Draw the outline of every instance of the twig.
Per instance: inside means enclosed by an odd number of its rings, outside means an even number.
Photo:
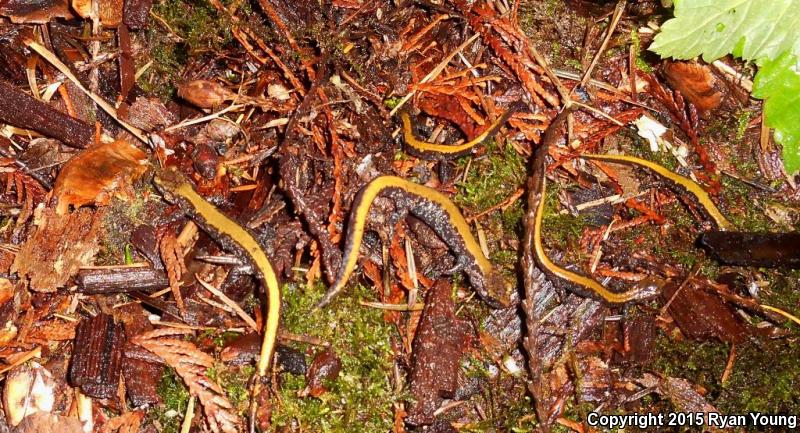
[[[420,311],[424,309],[424,303],[416,303],[412,305],[406,304],[393,304],[376,302],[364,301],[360,301],[359,304],[367,307],[390,311],[398,311],[402,312],[411,311]]]
[[[224,304],[230,308],[246,323],[255,331],[259,333],[259,329],[254,319],[253,319],[235,302],[228,297],[221,291],[209,283],[197,277],[197,281],[207,290],[219,298]]]
[[[181,427],[181,433],[189,433],[190,429],[191,429],[192,421],[194,417],[194,409],[196,397],[195,396],[191,396],[187,405],[183,421]]]
[[[585,104],[575,101],[571,101],[571,103],[577,106],[585,109],[606,119],[619,126],[624,128],[625,124],[612,117],[605,113],[595,108]]]
[[[429,82],[439,75],[456,54],[460,52],[478,38],[479,34],[476,33],[468,39],[447,56],[430,72],[421,80],[419,84],[423,84]],[[416,89],[412,89],[407,95],[403,97],[395,107],[388,113],[392,116],[401,109],[404,104],[416,93]]]
[[[474,215],[466,218],[467,222],[471,222],[488,214],[496,210],[501,209],[505,209],[518,200],[525,192],[524,188],[519,187],[511,195],[502,201],[494,205],[489,208]]]
[[[668,301],[660,310],[659,316],[663,316],[674,300],[677,296],[700,271],[700,266],[696,264],[694,267],[673,294]]]
[[[144,143],[148,143],[147,135],[141,129],[129,124],[118,117],[116,109],[104,100],[98,95],[86,89],[83,85],[65,64],[58,59],[54,54],[45,47],[32,40],[26,40],[25,43],[27,47],[35,51],[54,66],[79,88],[83,92],[95,102],[102,109],[132,134],[138,138]]]
[[[196,124],[201,123],[212,120],[218,118],[222,115],[230,111],[243,107],[244,105],[233,104],[215,113],[210,114],[199,118],[193,119],[188,119],[177,124],[171,126],[164,129],[164,132],[168,132],[190,126]]]
[[[624,11],[626,3],[626,0],[619,0],[615,8],[613,17],[605,38],[586,71],[581,81],[581,87],[584,87],[590,78],[591,73],[595,67],[603,53],[604,53]]]
[[[729,378],[735,364],[736,354],[736,348],[735,344],[732,344],[729,354],[725,369],[724,370],[720,380],[721,384],[725,385]]]
[[[753,86],[753,82],[749,79],[725,63],[721,60],[717,60],[711,63],[716,69],[733,79],[737,84],[749,93],[752,93]]]

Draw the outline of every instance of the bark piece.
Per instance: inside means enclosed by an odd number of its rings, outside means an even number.
[[[35,231],[21,247],[11,268],[11,272],[17,272],[21,278],[26,276],[30,281],[31,290],[43,292],[55,292],[59,287],[63,287],[67,282],[82,266],[91,265],[94,257],[99,249],[98,239],[103,216],[103,211],[93,211],[87,208],[81,209],[68,215],[58,216],[52,208],[45,208],[41,215],[35,217],[34,223],[37,227]]]
[[[134,267],[132,268],[106,269],[84,269],[79,271],[76,280],[79,292],[89,294],[127,293],[134,291],[140,291],[151,292],[168,286],[169,282],[164,271],[146,267]]]
[[[152,6],[152,0],[125,0],[123,10],[123,22],[132,30],[137,30],[147,26],[149,17],[149,13]]]
[[[70,19],[74,17],[69,8],[68,2],[64,0],[7,0],[0,3],[0,16],[7,16],[14,23],[41,24],[45,24],[57,18],[65,18]]]
[[[177,117],[165,107],[163,103],[156,98],[151,98],[139,96],[128,106],[122,104],[118,113],[122,119],[135,126],[146,131],[157,131],[175,123],[177,121]]]
[[[163,374],[163,366],[158,362],[150,362],[139,357],[137,351],[145,351],[138,346],[128,341],[125,345],[122,363],[122,372],[125,383],[127,395],[134,407],[150,404],[155,404],[160,401],[157,391],[158,384]],[[136,335],[153,330],[152,324],[147,320],[145,311],[140,304],[132,303],[118,309],[119,317],[123,324],[126,335]]]
[[[93,140],[94,130],[91,125],[74,118],[27,94],[5,81],[0,80],[0,122],[5,123],[21,128],[34,130],[46,136],[57,139],[67,145],[78,148],[86,148]]]
[[[673,284],[666,286],[662,293],[662,299],[666,302],[672,299],[668,312],[683,333],[690,338],[697,340],[719,339],[720,341],[732,343],[741,343],[749,336],[750,330],[740,317],[734,312],[733,308],[716,295],[707,292],[691,283],[685,287],[673,298],[678,285]]]
[[[455,314],[455,305],[451,297],[451,286],[448,281],[440,280],[426,296],[426,304],[413,344],[414,359],[411,375],[411,390],[415,403],[411,406],[406,422],[412,425],[428,425],[435,421],[434,413],[440,406],[444,398],[453,398],[457,387],[457,381],[461,358],[467,346],[470,329],[468,323],[457,318]]]
[[[77,326],[72,361],[69,372],[70,384],[80,387],[84,394],[97,398],[111,398],[115,396],[118,388],[122,362],[122,350],[125,339],[125,332],[121,323],[115,323],[111,316],[104,314],[99,314],[93,318],[84,320]]]
[[[780,233],[708,231],[702,234],[699,239],[699,244],[706,249],[711,256],[718,261],[724,264],[736,266],[778,267],[800,268],[800,233],[796,232]]]

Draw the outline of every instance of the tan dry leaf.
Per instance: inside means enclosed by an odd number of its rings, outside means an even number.
[[[705,118],[709,112],[719,107],[722,100],[723,94],[718,88],[717,80],[711,70],[708,66],[697,62],[683,61],[666,61],[663,70],[667,80],[672,87],[676,89],[692,103]]]
[[[85,18],[91,18],[92,14],[92,0],[72,0],[71,4],[74,10],[80,17]]]
[[[119,26],[122,21],[123,2],[120,0],[98,0],[98,12],[101,23],[106,27],[110,27],[114,28]],[[73,9],[83,18],[92,18],[92,0],[72,0]]]
[[[3,406],[8,422],[12,426],[16,426],[26,417],[38,412],[48,413],[52,411],[55,403],[55,392],[56,384],[49,370],[34,362],[29,365],[18,366],[10,372],[6,379],[3,391]]]
[[[135,336],[131,341],[162,358],[166,364],[175,369],[176,373],[183,379],[190,391],[191,395],[197,396],[203,407],[209,427],[215,433],[240,433],[243,423],[230,402],[225,396],[223,389],[205,375],[208,368],[214,365],[214,358],[198,349],[193,343],[168,337],[189,334],[191,330],[171,328],[162,328]]]
[[[63,416],[47,413],[40,412],[27,417],[11,432],[14,433],[39,433],[43,432],[56,433],[84,433],[81,422],[76,418]]]
[[[118,140],[111,143],[105,143],[97,145],[83,151],[69,160],[64,166],[57,179],[53,192],[58,204],[56,210],[59,215],[65,214],[71,205],[77,208],[86,204],[106,205],[114,195],[126,198],[132,196],[130,189],[130,183],[139,177],[146,171],[147,157],[144,151],[123,140]]]
[[[130,412],[127,412],[110,419],[103,424],[98,433],[110,433],[114,432],[121,433],[137,433],[139,429],[142,420],[144,416],[144,412],[140,411],[134,411]]]
[[[44,292],[55,292],[59,287],[63,287],[72,276],[76,274],[81,267],[91,265],[96,254],[99,250],[99,235],[104,212],[84,208],[67,215],[60,216],[51,208],[45,208],[34,220],[36,229],[21,246],[11,267],[11,271],[29,279],[32,290]]]

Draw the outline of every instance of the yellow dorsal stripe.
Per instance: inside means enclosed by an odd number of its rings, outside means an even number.
[[[443,154],[454,154],[466,151],[479,144],[496,131],[499,126],[507,120],[516,108],[512,108],[508,110],[479,135],[470,141],[457,145],[445,145],[428,142],[418,139],[413,132],[411,119],[407,112],[402,112],[401,117],[403,124],[404,139],[407,144],[414,149],[421,152],[431,152]]]
[[[430,200],[441,206],[448,216],[449,222],[461,235],[466,250],[475,260],[478,266],[484,274],[489,274],[492,269],[491,264],[484,255],[480,247],[470,231],[469,226],[454,203],[443,194],[433,189],[406,180],[395,176],[380,176],[371,181],[361,192],[361,198],[358,203],[354,203],[355,208],[351,216],[354,222],[348,235],[350,246],[336,281],[329,293],[338,293],[346,284],[356,267],[359,249],[363,238],[366,222],[370,207],[375,198],[384,190],[388,188],[398,188],[410,193]]]
[[[713,219],[719,230],[732,230],[733,226],[721,212],[711,199],[708,193],[698,184],[691,179],[673,172],[662,166],[647,160],[629,156],[620,155],[582,154],[581,158],[611,162],[637,165],[648,169],[676,184],[684,188],[695,197],[699,204],[705,209],[709,216]]]
[[[187,200],[198,214],[204,219],[205,223],[220,233],[229,237],[241,247],[248,255],[263,278],[263,282],[266,286],[268,298],[268,309],[261,350],[257,370],[259,376],[264,376],[269,368],[274,352],[280,316],[280,291],[276,275],[266,255],[259,244],[248,231],[222,213],[214,206],[201,197],[187,182],[182,182],[174,188],[173,193]]]
[[[589,277],[575,273],[559,266],[550,260],[543,248],[542,241],[542,225],[545,201],[545,196],[546,178],[542,179],[540,199],[535,213],[533,238],[534,242],[534,251],[536,256],[543,267],[549,272],[561,278],[590,290],[610,303],[624,303],[636,299],[640,295],[641,291],[636,289],[620,293],[611,292],[604,286],[595,280]]]

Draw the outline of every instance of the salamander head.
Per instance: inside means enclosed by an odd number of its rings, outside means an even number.
[[[485,275],[485,293],[480,293],[486,302],[493,308],[507,308],[519,303],[519,298],[516,282],[506,278],[501,274],[495,271]]]
[[[187,181],[184,176],[177,171],[173,166],[172,167],[163,169],[155,168],[155,174],[153,178],[153,183],[162,195],[169,201],[174,201],[173,198],[178,187],[186,183]]]

